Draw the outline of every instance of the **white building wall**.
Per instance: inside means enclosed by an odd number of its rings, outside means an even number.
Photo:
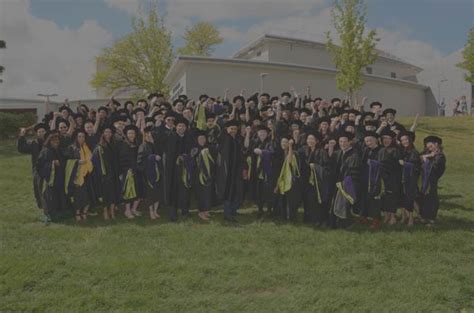
[[[222,96],[226,88],[230,88],[232,96],[238,94],[241,89],[245,89],[247,97],[256,92],[260,92],[260,73],[269,73],[265,80],[265,91],[273,95],[279,95],[283,91],[288,91],[291,85],[300,90],[310,84],[313,97],[319,96],[326,99],[345,96],[342,92],[336,89],[335,74],[323,71],[296,69],[284,69],[274,67],[253,65],[249,66],[240,64],[221,63],[190,62],[185,66],[186,78],[186,93],[189,97],[196,98],[203,93],[213,96]],[[412,116],[418,113],[425,114],[425,105],[427,97],[425,89],[418,85],[372,78],[366,78],[366,83],[360,94],[368,97],[368,103],[377,100],[382,102],[385,107],[392,107],[398,110],[399,115]]]

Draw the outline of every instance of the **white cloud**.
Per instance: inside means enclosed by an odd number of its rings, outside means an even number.
[[[100,53],[101,49],[112,41],[112,35],[92,20],[85,20],[78,29],[61,29],[53,22],[32,16],[29,11],[29,1],[22,0],[18,1],[8,1],[0,3],[0,37],[6,41],[7,48],[0,52],[0,62],[6,69],[2,76],[3,82],[0,86],[0,97],[21,97],[28,98],[35,97],[38,92],[47,93],[51,92],[56,93],[63,99],[67,97],[77,99],[94,97],[94,92],[88,83],[95,70],[94,57]]]

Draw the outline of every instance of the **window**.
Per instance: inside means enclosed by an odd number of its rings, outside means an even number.
[[[396,73],[395,72],[391,72],[391,78],[396,78]]]
[[[367,74],[372,74],[373,72],[371,67],[366,67],[366,70]]]

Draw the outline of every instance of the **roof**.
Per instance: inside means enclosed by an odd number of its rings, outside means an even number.
[[[184,68],[185,63],[193,62],[202,63],[207,63],[247,66],[255,66],[293,70],[306,70],[330,73],[334,74],[338,72],[337,69],[321,67],[287,63],[243,59],[229,58],[217,58],[198,56],[178,56],[174,61],[164,79],[166,83],[170,85],[180,77],[178,76]],[[415,82],[393,78],[383,76],[362,74],[362,76],[372,79],[379,80],[384,80],[400,84],[409,85],[418,88],[426,89],[430,87],[422,85]]]
[[[297,43],[304,45],[309,45],[324,48],[326,47],[326,43],[304,39],[284,36],[272,34],[264,34],[253,41],[244,46],[232,55],[233,58],[240,58],[250,51],[265,43],[265,41],[269,40],[273,40],[286,42]],[[391,54],[386,52],[379,49],[375,49],[378,54],[378,58],[384,59],[390,61],[410,67],[419,72],[423,70],[422,68],[407,62]]]

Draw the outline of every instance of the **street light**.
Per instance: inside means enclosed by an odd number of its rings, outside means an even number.
[[[51,97],[55,97],[59,95],[55,94],[46,94],[38,93],[37,96],[42,97],[46,98],[45,99],[46,109],[46,113],[49,113],[50,112],[49,107],[49,101]]]
[[[448,81],[448,79],[443,79],[439,81],[438,84],[438,102],[440,105],[441,101],[441,94],[440,90],[441,86],[441,83]]]
[[[264,91],[264,78],[269,75],[267,74],[269,73],[260,73],[260,93],[263,93]]]

